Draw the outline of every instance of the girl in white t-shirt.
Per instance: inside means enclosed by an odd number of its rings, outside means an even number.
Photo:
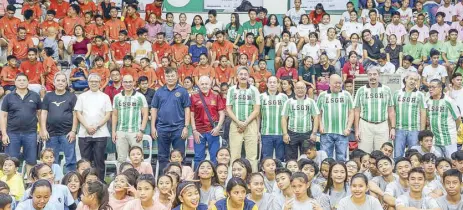
[[[314,25],[310,23],[310,20],[307,14],[305,14],[301,16],[301,21],[300,21],[298,26],[297,27],[296,39],[298,40],[297,45],[298,50],[300,51],[305,43],[309,42],[309,34],[312,32],[316,32],[316,29]]]
[[[317,64],[319,63],[319,59],[321,52],[320,43],[319,45],[318,38],[318,34],[315,32],[311,32],[309,35],[309,42],[306,44],[304,46],[300,52],[302,58],[309,56],[313,58],[313,64]]]
[[[364,25],[365,24],[370,22],[369,13],[369,11],[373,9],[374,10],[376,10],[377,14],[379,14],[378,10],[376,8],[376,4],[374,0],[367,0],[366,7],[367,8],[362,9],[361,16]],[[379,16],[378,17],[379,19]]]
[[[282,31],[286,31],[290,32],[291,42],[295,42],[295,38],[298,30],[293,21],[288,17],[284,17],[283,20]]]
[[[340,200],[337,210],[350,210],[371,209],[382,209],[380,202],[375,197],[365,194],[368,190],[368,178],[363,174],[359,173],[354,175],[351,181],[351,196],[345,197]]]
[[[354,10],[355,8],[354,9],[354,5],[350,0],[346,5],[346,11],[344,12],[343,13],[339,22],[336,26],[338,28],[342,28],[343,24],[346,22],[350,22],[350,12]]]
[[[413,13],[411,8],[407,7],[409,6],[409,0],[405,0],[403,1],[402,2],[400,1],[398,2],[400,6],[401,5],[400,9],[398,9],[398,11],[400,14],[401,23],[406,27],[408,28],[408,24],[409,24],[413,17]]]
[[[302,172],[295,172],[291,177],[291,187],[293,191],[294,194],[294,198],[287,200],[284,205],[284,210],[322,210],[322,209],[319,203],[314,199],[309,197],[308,194],[309,185],[308,182],[308,178],[306,174]]]
[[[265,39],[265,45],[264,49],[265,55],[267,57],[270,50],[270,49],[274,49],[277,42],[278,43],[279,42],[282,30],[280,26],[277,17],[273,14],[269,16],[267,25],[264,26],[263,32]],[[266,60],[270,58],[266,57]]]

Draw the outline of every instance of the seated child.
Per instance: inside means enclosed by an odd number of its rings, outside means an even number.
[[[152,165],[151,167],[150,163],[144,161],[143,149],[141,147],[137,146],[134,146],[130,148],[129,153],[129,157],[130,161],[135,169],[141,174],[149,174],[154,175]]]
[[[54,178],[55,184],[57,184],[61,182],[61,180],[63,177],[64,176],[62,168],[58,164],[54,163],[55,161],[54,153],[53,149],[49,148],[45,148],[41,153],[40,160],[45,164],[46,164],[51,167],[52,171],[53,172],[55,176]]]
[[[182,173],[180,179],[183,180],[193,180],[194,174],[194,173],[193,169],[189,166],[185,166],[181,165],[183,161],[183,157],[180,151],[175,149],[171,151],[169,161],[171,162],[175,162],[180,164]]]
[[[319,166],[324,159],[328,158],[327,154],[325,151],[321,150],[317,151],[316,144],[315,142],[311,141],[309,141],[306,147],[305,154],[300,155],[299,159],[304,158],[310,159],[312,160]]]
[[[424,131],[420,131],[418,135],[418,141],[419,145],[418,145],[411,147],[411,149],[415,149],[422,155],[426,154],[427,153],[432,153],[436,155],[437,158],[442,157],[442,153],[441,155],[439,151],[437,151],[433,145],[433,140],[434,134],[429,130],[422,130]]]
[[[7,56],[8,65],[3,67],[0,75],[1,79],[1,85],[4,89],[6,95],[15,89],[15,85],[14,83],[16,76],[19,72],[17,64],[17,60],[16,56],[12,55],[8,55],[10,56]]]
[[[71,87],[71,91],[85,91],[89,88],[87,79],[89,74],[86,64],[86,61],[81,57],[77,57],[74,61],[74,65],[77,67],[73,69],[70,74]]]
[[[0,194],[0,210],[9,210],[14,209],[13,202],[13,200],[11,196],[7,194],[1,193]]]
[[[83,172],[87,169],[91,168],[91,162],[88,160],[83,158],[79,160],[76,164],[76,168],[78,173],[82,176],[83,176]]]
[[[380,68],[380,73],[385,74],[394,74],[396,70],[395,65],[388,61],[387,60],[387,55],[385,53],[381,53],[378,59],[378,64]]]
[[[7,183],[10,188],[10,194],[15,197],[16,200],[20,200],[24,194],[25,190],[25,189],[22,176],[18,173],[17,172],[18,167],[19,168],[20,164],[19,160],[13,157],[9,157],[5,159],[3,166],[3,168],[4,176],[0,178],[0,180]]]

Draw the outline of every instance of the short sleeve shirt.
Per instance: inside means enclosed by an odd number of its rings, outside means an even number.
[[[185,128],[185,108],[190,107],[191,103],[187,90],[179,85],[175,86],[172,90],[169,90],[166,85],[157,90],[154,97],[151,103],[151,107],[157,109],[157,115],[156,125],[157,129],[167,132],[175,131],[181,129]]]
[[[288,117],[288,130],[298,133],[307,133],[312,131],[312,117],[318,115],[319,113],[318,107],[313,99],[307,98],[299,100],[290,98],[286,101],[283,109],[282,116]]]
[[[103,119],[106,113],[112,111],[111,102],[109,96],[104,93],[100,91],[95,92],[91,91],[88,91],[78,96],[77,102],[75,107],[75,111],[82,112],[83,117],[88,125],[95,126]],[[80,126],[77,136],[80,137],[90,137],[94,138],[109,137],[110,135],[109,131],[107,126],[103,126],[99,129],[92,135],[88,134],[86,129],[82,126]]]
[[[148,105],[145,96],[140,93],[133,90],[132,95],[126,95],[124,90],[118,94],[114,98],[113,109],[118,111],[117,127],[117,131],[121,131],[125,132],[134,133],[138,132],[141,128],[142,118],[141,114],[143,108],[148,108]]]
[[[387,107],[393,106],[392,98],[392,94],[390,88],[384,85],[380,84],[377,88],[372,88],[368,85],[363,86],[357,90],[357,92],[355,95],[355,107],[360,109],[360,118],[370,122],[385,122],[388,118]]]
[[[7,132],[13,132],[11,133],[19,132],[24,133],[37,132],[37,122],[38,124],[37,112],[40,108],[41,101],[40,97],[37,93],[28,90],[27,94],[21,99],[16,90],[11,93],[6,95],[3,100],[1,110],[8,113],[7,120]]]
[[[73,123],[73,113],[77,100],[76,95],[67,91],[62,95],[58,95],[54,92],[50,92],[46,94],[43,100],[41,108],[42,110],[46,110],[48,112],[47,117],[47,129],[50,135],[50,136],[54,136],[67,135],[71,131]]]
[[[240,89],[237,85],[231,87],[228,91],[226,103],[227,106],[232,106],[233,112],[240,121],[245,121],[250,115],[253,111],[255,105],[260,105],[260,94],[257,88],[253,86],[249,86],[245,89]]]

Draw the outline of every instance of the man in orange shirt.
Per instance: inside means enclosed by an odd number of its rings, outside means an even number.
[[[150,59],[146,58],[142,58],[140,61],[141,68],[142,70],[138,72],[138,74],[139,78],[143,76],[147,77],[148,81],[148,87],[151,88],[155,88],[157,77],[155,71],[151,66],[150,68]]]
[[[60,19],[65,17],[68,10],[70,6],[70,4],[69,3],[64,1],[65,0],[57,0],[56,2],[52,1],[51,2],[49,9],[55,12],[55,17],[59,19]],[[47,13],[48,15],[48,12]]]
[[[12,5],[8,5],[7,8],[7,15],[0,19],[0,26],[1,24],[0,31],[0,36],[6,40],[1,40],[1,46],[3,47],[8,45],[8,41],[13,40],[11,39],[16,39],[19,25],[20,25],[21,21],[20,19],[19,19],[14,16],[16,9],[16,7]]]
[[[230,85],[232,85],[233,80],[234,76],[234,69],[229,67],[229,62],[226,56],[224,55],[223,55],[219,58],[220,64],[219,66],[215,68],[215,75],[216,81],[214,82],[218,85],[223,84],[221,83],[226,83]]]
[[[133,56],[129,55],[125,55],[123,59],[124,65],[120,70],[120,73],[122,77],[125,75],[131,75],[134,79],[134,81],[137,81],[139,76],[137,72],[141,70],[137,68],[134,68],[133,61]]]
[[[86,14],[87,12],[91,12],[95,15],[98,10],[94,2],[93,1],[85,0],[78,0],[79,5],[81,9],[81,14]]]
[[[246,36],[246,43],[239,48],[239,53],[242,54],[246,54],[248,57],[248,65],[252,67],[252,66],[257,65],[255,62],[257,58],[258,54],[258,50],[257,47],[254,46],[254,34],[252,33],[247,33]]]
[[[193,66],[191,62],[192,62],[191,56],[188,54],[184,56],[184,57],[182,65],[178,68],[178,74],[179,82],[182,86],[183,85],[184,79],[187,77],[192,77],[195,67]]]
[[[1,79],[1,85],[4,89],[6,95],[15,89],[15,87],[14,83],[17,73],[18,75],[19,71],[17,67],[17,58],[13,55],[9,55],[8,57],[7,55],[8,66],[3,67],[0,75]]]
[[[26,59],[28,56],[28,48],[30,48],[34,47],[34,45],[31,39],[26,36],[26,29],[23,27],[19,27],[18,30],[18,34],[17,38],[13,39],[11,39],[9,44],[8,47],[8,55],[13,55],[17,57],[20,61]]]
[[[179,67],[181,64],[185,55],[188,55],[188,48],[187,46],[183,44],[181,35],[177,33],[176,33],[174,37],[175,44],[171,46],[172,58],[173,65],[175,65],[175,67]]]
[[[267,89],[267,81],[270,76],[272,76],[272,73],[267,70],[267,65],[265,60],[261,59],[258,64],[259,71],[257,71],[251,74],[252,77],[254,78],[256,85],[261,93],[266,91]]]
[[[154,0],[153,3],[149,4],[146,5],[145,10],[145,21],[148,21],[149,19],[150,14],[153,13],[155,14],[158,22],[162,24],[163,23],[162,16],[162,4],[163,0]]]
[[[105,26],[103,16],[99,15],[95,15],[95,20],[96,30],[94,31],[95,35],[103,36],[104,38],[105,34]]]
[[[28,60],[22,62],[19,68],[19,71],[23,73],[27,76],[29,80],[29,83],[28,88],[32,91],[41,94],[41,90],[44,89],[45,81],[43,75],[43,65],[41,62],[37,61],[37,54],[38,52],[36,48],[29,48],[27,51],[27,56]]]
[[[218,66],[220,62],[219,58],[224,55],[225,57],[226,55],[229,61],[233,61],[233,59],[234,44],[227,40],[225,40],[225,31],[218,31],[217,30],[216,35],[217,40],[212,44],[211,52],[212,56],[211,64],[216,67]],[[234,67],[234,66],[233,62],[228,63],[232,66],[230,67]]]
[[[26,0],[24,4],[23,5],[21,13],[23,16],[26,10],[33,10],[33,19],[37,21],[40,21],[40,18],[42,14],[42,11],[39,3],[34,1],[35,0]]]
[[[137,29],[144,27],[145,23],[145,21],[138,16],[136,12],[137,10],[137,6],[135,5],[128,5],[128,9],[127,12],[128,14],[124,21],[126,25],[128,32],[128,36],[133,40],[137,39]]]
[[[90,73],[94,73],[98,74],[101,78],[100,85],[100,90],[103,91],[108,84],[109,80],[110,73],[109,69],[104,67],[104,61],[103,57],[99,56],[98,56],[94,59],[95,67],[92,69],[91,69]]]
[[[111,59],[112,59],[111,66],[115,67],[117,66],[121,67],[123,64],[123,57],[131,53],[131,44],[126,41],[127,35],[127,31],[125,30],[120,30],[119,35],[119,41],[115,42],[112,43],[110,47]]]
[[[86,12],[84,15],[84,19],[85,23],[84,27],[85,33],[86,38],[91,39],[93,39],[95,37],[96,25],[93,21],[93,13],[91,12]]]
[[[53,28],[57,29],[55,30],[59,29],[59,23],[54,20],[56,13],[54,10],[49,10],[47,11],[46,20],[41,23],[39,27],[40,29],[40,33],[42,37],[43,37],[47,36],[48,28],[54,27]]]
[[[119,36],[121,30],[126,30],[126,26],[118,17],[118,12],[116,8],[114,6],[110,11],[111,19],[105,23],[105,30],[106,40],[107,38],[110,42],[118,40],[118,36]]]
[[[45,86],[47,91],[54,91],[55,87],[54,86],[54,78],[55,74],[59,71],[56,65],[56,61],[52,58],[53,53],[54,55],[54,51],[53,49],[49,47],[45,47],[42,52],[42,57],[44,58],[43,65],[43,70],[44,68],[43,75],[44,75],[46,80],[45,82]]]
[[[109,61],[109,55],[108,57],[109,51],[108,44],[104,43],[104,38],[101,36],[97,35],[94,39],[94,43],[92,44],[91,55],[95,56],[93,57],[99,56],[103,57],[105,63]]]
[[[154,59],[157,64],[161,63],[161,58],[164,57],[169,57],[169,53],[171,52],[171,46],[166,42],[165,37],[165,33],[163,32],[159,32],[156,37],[157,37],[156,42],[152,44],[152,48],[153,56]]]
[[[74,28],[76,25],[80,25],[84,26],[85,25],[85,21],[77,15],[80,14],[80,9],[78,5],[72,4],[74,5],[70,5],[69,10],[68,8],[67,16],[60,20],[60,25],[66,36],[73,36],[74,34]]]
[[[27,37],[31,38],[34,37],[38,37],[39,31],[39,23],[35,20],[33,19],[33,15],[34,11],[32,10],[26,10],[24,13],[24,19],[25,19],[22,23],[21,21],[20,27],[24,27],[26,29],[26,33]]]

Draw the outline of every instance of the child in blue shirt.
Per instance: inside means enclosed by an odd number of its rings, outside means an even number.
[[[199,63],[201,53],[202,54],[206,54],[206,56],[208,52],[206,47],[203,44],[204,40],[204,36],[201,34],[197,34],[196,37],[196,43],[195,45],[191,45],[189,49],[189,54],[191,55],[193,64],[196,65]]]
[[[54,179],[54,183],[58,184],[59,182],[60,184],[61,180],[63,177],[64,176],[62,168],[61,169],[60,165],[54,163],[55,161],[55,159],[53,149],[49,148],[45,148],[41,153],[41,157],[40,155],[41,161],[45,164],[46,164],[51,167],[53,172],[55,176]]]

